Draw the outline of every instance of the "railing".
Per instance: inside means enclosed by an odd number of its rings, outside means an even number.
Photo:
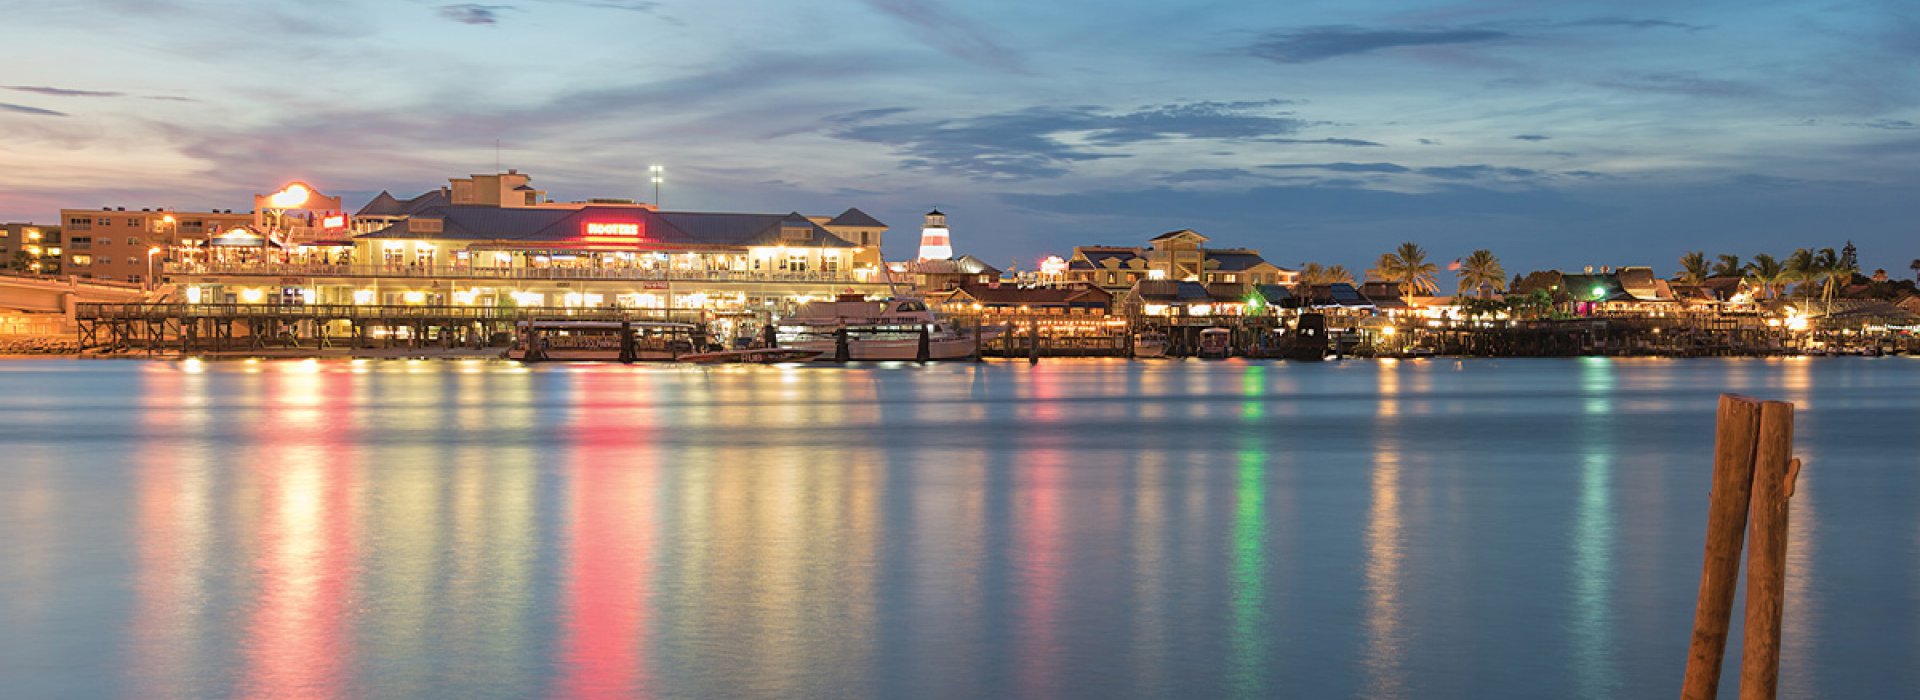
[[[525,268],[439,265],[433,266],[369,264],[346,265],[263,263],[192,263],[170,262],[163,267],[168,275],[235,275],[289,277],[352,277],[525,280],[618,280],[680,282],[783,282],[884,283],[882,279],[864,279],[850,272],[804,271],[665,270],[629,268],[571,268],[565,267]]]
[[[413,320],[443,322],[508,322],[539,319],[626,321],[702,321],[707,313],[696,309],[634,308],[519,307],[424,305],[270,304],[95,303],[76,304],[76,317],[83,320],[222,319],[267,318],[279,320],[317,320],[321,321],[360,320],[388,322]]]

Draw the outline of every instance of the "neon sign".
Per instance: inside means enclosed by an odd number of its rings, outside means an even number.
[[[346,227],[346,217],[343,215],[326,216],[322,220],[322,224],[323,228],[331,230],[342,229]]]
[[[637,222],[585,222],[581,241],[591,249],[614,249],[620,247],[630,247],[639,245],[642,240],[642,225]]]

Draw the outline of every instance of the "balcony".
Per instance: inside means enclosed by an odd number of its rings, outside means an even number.
[[[844,284],[885,283],[878,275],[865,278],[848,271],[799,271],[665,270],[656,269],[547,267],[543,268],[393,265],[348,265],[281,263],[167,262],[163,269],[168,276],[254,276],[277,277],[388,278],[497,280],[596,280],[621,281],[776,283],[810,282]]]

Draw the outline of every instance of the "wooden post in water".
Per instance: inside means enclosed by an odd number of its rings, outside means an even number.
[[[1037,315],[1029,315],[1029,336],[1030,341],[1029,350],[1029,359],[1030,365],[1039,363],[1039,345],[1040,339],[1038,327]]]
[[[1793,429],[1793,404],[1769,400],[1761,406],[1749,521],[1746,598],[1740,697],[1744,700],[1773,700],[1776,696],[1780,656],[1790,499],[1799,464],[1791,457]]]
[[[835,352],[834,361],[838,363],[845,363],[850,360],[849,337],[849,331],[844,325],[837,328],[835,332]]]
[[[972,358],[975,363],[984,362],[982,345],[983,341],[982,337],[984,329],[984,316],[977,318],[973,330],[973,349]]]
[[[916,354],[916,362],[924,364],[930,360],[930,332],[929,328],[926,324],[922,324],[919,330],[917,341]]]
[[[1738,573],[1754,467],[1755,448],[1762,405],[1755,399],[1724,393],[1720,398],[1716,427],[1713,471],[1703,569],[1682,692],[1682,700],[1709,700],[1716,699]]]

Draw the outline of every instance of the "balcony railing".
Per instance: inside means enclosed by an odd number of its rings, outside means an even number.
[[[283,277],[402,278],[521,280],[615,280],[678,282],[753,282],[770,283],[793,282],[880,283],[885,281],[876,276],[865,278],[846,271],[759,271],[549,267],[543,268],[489,267],[484,266],[350,265],[271,263],[202,263],[169,262],[164,266],[167,275],[230,275]]]

